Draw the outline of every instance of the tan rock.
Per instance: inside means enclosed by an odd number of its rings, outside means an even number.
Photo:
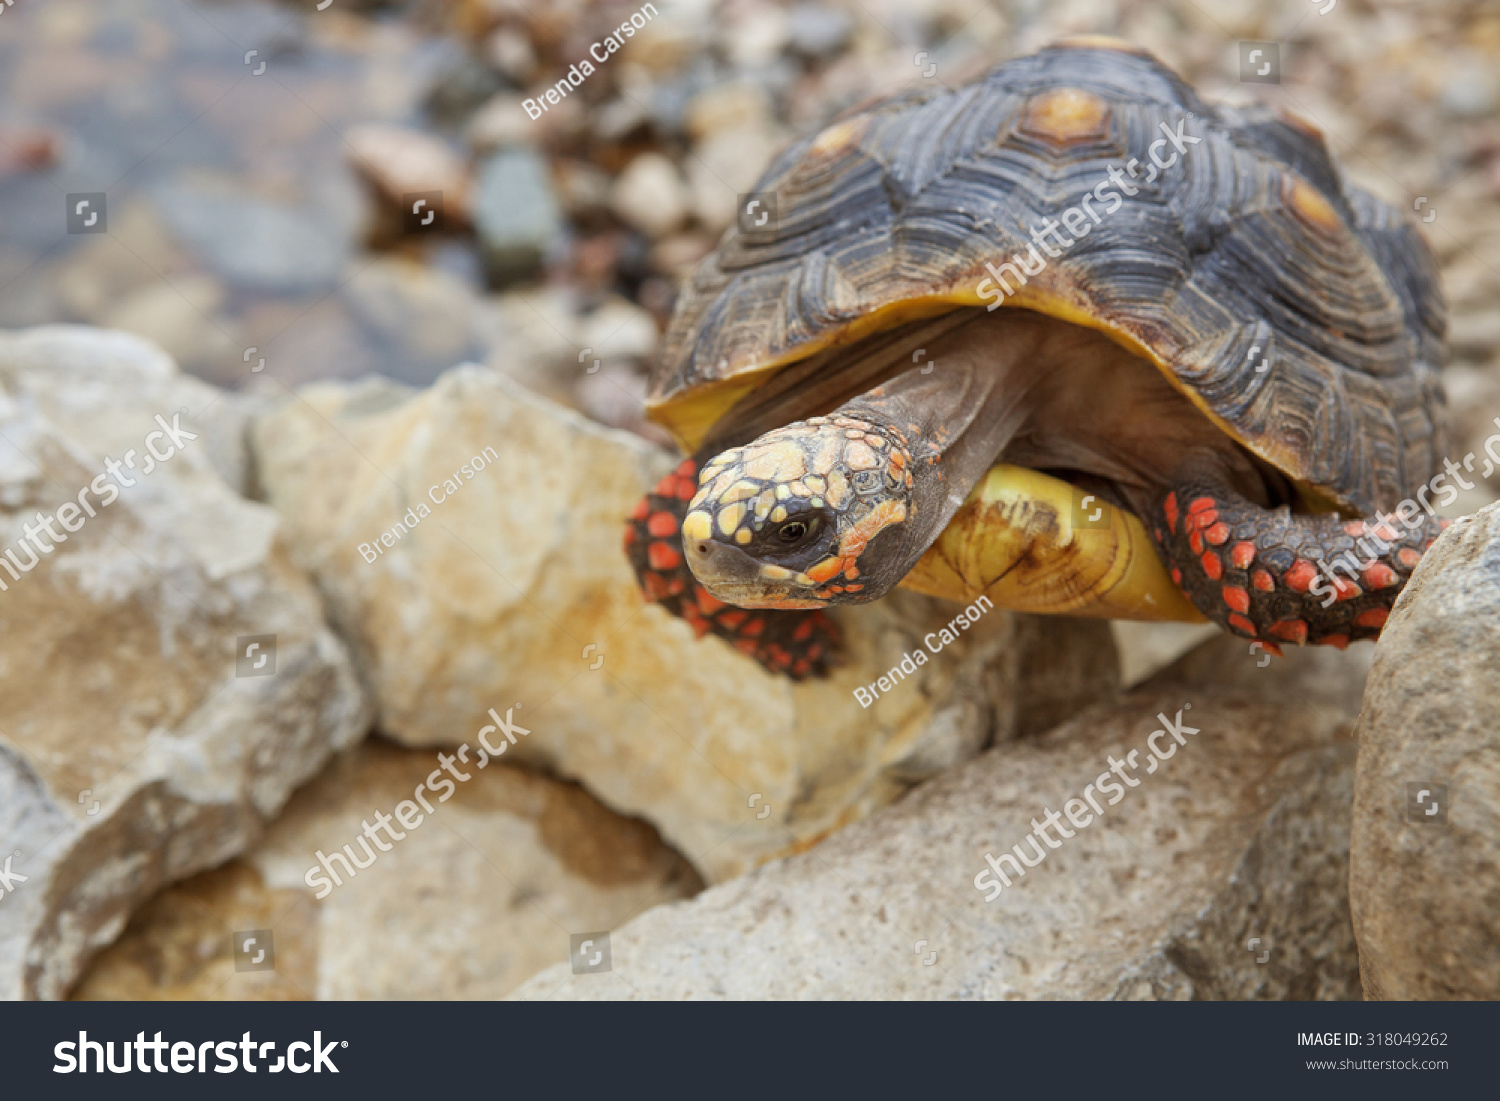
[[[557,965],[517,990],[515,998],[640,999],[722,998],[1203,999],[1358,998],[1357,968],[1347,898],[1348,811],[1353,781],[1352,706],[1333,703],[1344,691],[1306,704],[1286,689],[1300,676],[1301,654],[1255,673],[1254,687],[1222,686],[1196,677],[1185,662],[1114,702],[1099,704],[1040,737],[1010,741],[913,791],[908,797],[807,852],[765,866],[683,903],[657,908],[610,932],[612,971],[588,975]],[[985,860],[1019,844],[1028,858],[1046,854],[1021,876],[1004,863],[1011,885],[993,879]],[[1025,841],[1037,821],[1072,808],[1071,837],[1048,827],[1049,843]],[[1114,758],[1139,786],[1090,791]],[[1236,646],[1225,638],[1197,652],[1207,668],[1233,662]],[[1180,719],[1183,745],[1162,732]],[[1171,756],[1149,763],[1152,742]],[[1101,804],[1102,819],[1083,801],[1092,793]]]
[[[462,215],[466,205],[467,171],[463,162],[444,141],[423,131],[382,123],[368,123],[352,127],[343,135],[349,162],[387,202],[399,204],[405,194],[436,191],[442,193],[445,211],[450,217]]]
[[[0,846],[24,877],[0,902],[0,998],[52,998],[62,994],[92,952],[115,937],[134,906],[166,884],[222,862],[252,841],[298,785],[366,731],[370,714],[343,646],[325,627],[317,594],[280,549],[276,514],[230,490],[243,484],[245,415],[229,396],[181,375],[161,351],[128,334],[59,327],[0,335],[0,426],[9,456],[0,465],[0,549],[30,568],[16,576],[0,571]],[[56,542],[22,548],[24,528],[41,514],[74,529]],[[115,498],[106,493],[107,458],[122,465]],[[95,516],[64,507],[86,489]]]
[[[314,385],[253,430],[264,492],[284,517],[299,561],[313,572],[379,699],[380,729],[407,745],[448,745],[487,724],[486,710],[513,708],[531,733],[517,744],[517,756],[579,781],[612,808],[646,817],[711,880],[736,874],[771,856],[807,845],[896,798],[911,783],[1025,727],[1029,716],[1059,705],[1045,696],[1056,691],[1075,706],[1116,684],[1116,662],[1104,623],[1088,625],[1049,651],[1061,671],[1051,678],[1020,678],[1024,650],[1015,621],[996,609],[918,667],[914,676],[864,710],[852,694],[923,647],[922,635],[951,620],[956,609],[909,593],[841,613],[851,661],[830,679],[797,684],[770,675],[718,639],[695,640],[688,625],[642,600],[622,549],[623,518],[675,460],[637,438],[598,427],[488,370],[466,365],[416,395],[381,383]]]
[[[502,996],[541,969],[569,957],[570,935],[610,928],[648,907],[690,896],[702,885],[685,861],[664,846],[649,825],[612,814],[577,787],[503,765],[453,766],[469,780],[456,781],[447,801],[429,789],[432,819],[380,839],[389,849],[349,879],[330,857],[343,882],[335,888],[316,860],[350,844],[361,861],[367,858],[356,840],[378,811],[389,817],[439,765],[435,754],[371,741],[353,750],[296,795],[258,846],[225,866],[167,889],[140,910],[120,939],[100,957],[72,994],[83,999],[490,999]],[[274,969],[237,971],[233,937],[268,929]],[[321,901],[305,880],[309,869],[319,869]]]
[[[661,237],[677,228],[687,215],[689,200],[686,187],[676,166],[664,156],[654,153],[643,153],[635,158],[616,180],[611,191],[611,207],[621,219],[650,238]]]
[[[1451,527],[1425,557],[1398,602],[1379,643],[1359,728],[1360,747],[1354,809],[1350,890],[1365,996],[1374,1000],[1493,999],[1500,996],[1500,750],[1500,699],[1496,671],[1500,666],[1500,505],[1493,505]]]

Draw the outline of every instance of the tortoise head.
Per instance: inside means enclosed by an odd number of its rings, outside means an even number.
[[[689,569],[714,597],[740,607],[803,608],[876,600],[897,584],[911,565],[910,540],[905,537],[913,512],[913,461],[904,437],[896,429],[847,416],[814,417],[769,432],[749,444],[723,452],[708,462],[700,473],[700,486],[681,529]]]

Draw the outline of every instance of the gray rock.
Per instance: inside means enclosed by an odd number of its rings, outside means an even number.
[[[0,998],[53,998],[62,995],[91,954],[118,934],[132,908],[166,884],[221,862],[243,849],[333,751],[364,735],[370,715],[345,649],[323,624],[318,595],[284,556],[273,511],[242,499],[229,487],[245,482],[245,412],[218,390],[184,377],[160,350],[125,334],[59,326],[0,336],[0,546],[25,573],[0,569],[0,845],[24,880],[0,901]],[[23,527],[40,513],[73,530],[22,549]],[[116,498],[106,492],[107,457],[122,463]],[[61,508],[81,496],[96,514]],[[253,655],[246,636],[267,636]],[[255,671],[264,656],[274,672]]]
[[[611,933],[612,972],[577,975],[554,966],[515,992],[514,998],[641,999],[721,998],[1210,999],[1358,998],[1358,978],[1347,896],[1348,811],[1353,781],[1352,709],[1326,699],[1303,703],[1284,688],[1290,662],[1257,671],[1254,688],[1221,687],[1179,664],[1116,702],[1099,704],[1041,737],[1009,741],[912,792],[907,798],[813,848],[706,891],[691,901],[656,908]],[[1070,807],[1083,825],[1053,848],[1034,842],[1044,860],[1003,886],[985,862],[1019,843],[1029,858],[1032,820]],[[1105,816],[1086,823],[1088,784],[1138,748],[1135,788],[1096,793]],[[1228,640],[1206,644],[1204,664],[1222,666],[1238,647]],[[1155,732],[1179,720],[1185,725],[1182,746]],[[1145,755],[1151,738],[1172,756],[1149,766]]]
[[[563,223],[545,162],[532,150],[521,148],[502,149],[485,160],[478,172],[471,201],[473,218],[481,242],[488,278],[498,286],[534,275],[550,252],[560,245]]]
[[[1358,731],[1360,744],[1354,807],[1351,897],[1365,996],[1372,999],[1494,999],[1500,996],[1500,733],[1500,542],[1500,505],[1493,505],[1451,527],[1425,557],[1398,602],[1379,643]]]
[[[177,180],[161,186],[155,194],[156,205],[172,232],[185,246],[230,282],[254,289],[283,292],[308,291],[330,288],[336,281],[351,247],[349,229],[345,219],[331,218],[314,205],[296,206],[226,189],[207,187]]]
[[[853,30],[853,20],[847,13],[836,8],[804,3],[793,6],[788,15],[786,31],[791,48],[798,53],[815,58],[828,57],[841,51],[847,46]]]

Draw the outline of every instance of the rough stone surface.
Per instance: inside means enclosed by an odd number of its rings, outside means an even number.
[[[74,990],[75,999],[486,999],[500,997],[543,968],[570,957],[570,934],[606,929],[651,906],[689,896],[702,887],[696,875],[645,823],[613,815],[577,787],[503,765],[468,770],[446,802],[427,792],[436,813],[400,838],[383,840],[391,849],[318,900],[304,878],[319,852],[336,852],[355,841],[377,810],[389,816],[438,765],[434,751],[405,750],[372,740],[352,751],[297,794],[260,843],[240,859],[165,890],[140,911]],[[232,946],[235,932],[270,930],[274,970],[236,970]]]
[[[1365,996],[1372,999],[1492,999],[1500,997],[1500,676],[1500,504],[1459,522],[1428,552],[1396,606],[1379,643],[1358,731],[1360,741],[1353,824],[1351,897]],[[1433,793],[1416,804],[1421,790]]]
[[[516,998],[1348,999],[1360,996],[1347,893],[1348,812],[1353,780],[1352,708],[1333,700],[1291,701],[1286,678],[1299,679],[1301,654],[1278,665],[1255,669],[1247,686],[1224,686],[1195,676],[1190,659],[1114,702],[1099,704],[1042,736],[1003,743],[808,852],[757,869],[684,903],[657,908],[611,934],[612,972],[580,975],[554,966],[515,992]],[[1133,787],[1113,806],[1100,794],[1104,815],[1051,849],[1037,842],[1046,857],[987,904],[974,882],[986,859],[1022,841],[1050,808],[1057,811],[1132,749],[1140,749]],[[1147,774],[1148,739],[1181,709],[1184,723],[1201,729]],[[1202,664],[1223,669],[1235,647],[1229,640],[1206,644]],[[1358,682],[1361,670],[1353,665],[1323,672]]]
[[[182,378],[166,355],[133,336],[71,328],[47,328],[0,336],[0,545],[24,564],[32,555],[19,549],[23,525],[53,514],[105,471],[105,458],[135,455],[112,504],[103,493],[86,498],[97,512],[17,578],[0,569],[0,849],[27,878],[0,901],[0,998],[47,998],[61,995],[91,953],[117,935],[132,908],[165,884],[219,863],[241,851],[334,751],[364,735],[370,714],[346,651],[323,623],[318,594],[283,553],[274,511],[241,499],[229,487],[244,483],[244,413],[210,386]],[[147,473],[144,451],[158,416],[198,436]],[[275,635],[273,675],[236,676],[242,636]]]
[[[285,520],[296,557],[315,577],[378,698],[380,728],[403,744],[437,746],[473,738],[492,707],[525,726],[516,755],[580,782],[614,809],[647,817],[711,881],[734,875],[771,856],[797,849],[893,800],[911,784],[1035,723],[1114,691],[1117,661],[1104,623],[1064,628],[1047,646],[1051,677],[1021,677],[1027,636],[1007,613],[993,610],[866,711],[852,694],[897,664],[958,609],[906,593],[841,614],[851,661],[831,679],[798,685],[771,676],[718,639],[695,640],[687,624],[642,601],[622,549],[623,518],[675,460],[634,437],[600,428],[486,369],[462,366],[419,394],[381,383],[316,385],[255,425],[260,484]]]

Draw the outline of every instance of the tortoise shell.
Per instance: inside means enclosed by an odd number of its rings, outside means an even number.
[[[759,183],[766,224],[732,227],[684,287],[651,382],[648,410],[691,453],[732,406],[784,365],[918,318],[974,306],[1029,308],[1098,330],[1149,361],[1235,440],[1288,475],[1316,506],[1368,511],[1391,506],[1434,472],[1443,450],[1441,366],[1447,317],[1434,257],[1417,227],[1391,206],[1347,182],[1318,131],[1301,120],[1264,109],[1213,108],[1149,53],[1109,40],[1068,41],[1001,65],[965,87],[922,86],[856,110],[780,154]],[[1059,226],[1042,251],[1032,233],[1049,219]]]

